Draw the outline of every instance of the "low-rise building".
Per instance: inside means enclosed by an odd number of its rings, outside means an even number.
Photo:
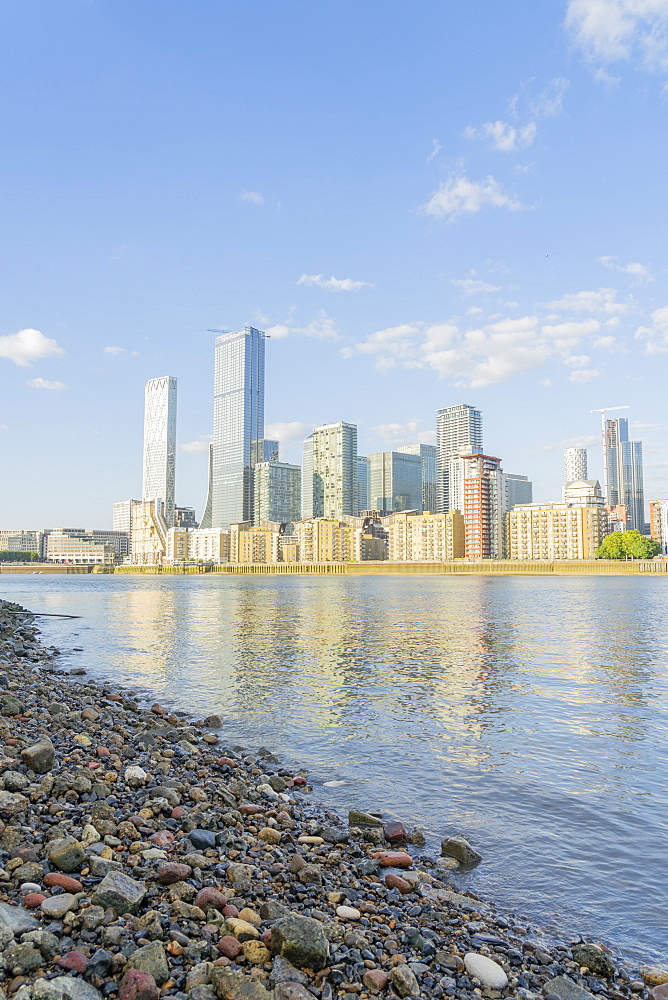
[[[299,521],[293,529],[297,540],[300,562],[348,562],[355,560],[355,534],[356,528],[337,519],[323,518],[313,518]]]
[[[81,565],[113,565],[116,560],[116,548],[113,542],[107,541],[101,538],[94,538],[91,532],[87,532],[83,529],[55,529],[49,533],[46,545],[46,561],[54,563]]]
[[[133,503],[131,512],[132,524],[130,561],[133,565],[144,566],[161,566],[166,557],[167,551],[167,540],[168,526],[163,513],[163,503],[158,500],[141,500]]]
[[[650,502],[650,535],[652,539],[659,543],[661,547],[661,553],[665,555],[668,554],[668,499],[658,499]]]
[[[195,509],[190,507],[175,506],[174,511],[174,526],[178,528],[195,529],[199,527],[196,517]]]
[[[230,525],[230,539],[229,562],[234,563],[277,563],[279,559],[279,539],[281,532],[281,525],[270,522],[264,522],[257,526],[253,526],[250,522],[243,522]]]
[[[24,552],[37,555],[39,559],[45,558],[46,539],[49,533],[48,529],[27,530],[21,529],[0,529],[0,551]]]
[[[446,514],[426,513],[422,514],[415,511],[394,514],[388,519],[389,551],[389,561],[412,562],[443,562],[465,557],[465,523],[463,515],[458,511],[452,511]]]
[[[519,505],[508,513],[508,532],[509,558],[520,560],[571,560],[595,558],[597,550],[608,531],[607,514],[603,506],[585,506],[560,502]]]
[[[230,532],[211,528],[201,528],[188,531],[189,557],[190,562],[219,564],[229,562],[230,558]]]

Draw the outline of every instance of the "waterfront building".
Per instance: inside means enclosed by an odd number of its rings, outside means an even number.
[[[265,334],[251,326],[218,336],[215,342],[213,466],[211,514],[211,527],[227,530],[232,523],[252,522],[254,515],[253,470],[258,461],[264,460],[264,394]]]
[[[369,459],[365,456],[357,456],[356,463],[356,487],[355,514],[359,514],[360,511],[368,509],[370,505],[369,496]]]
[[[50,529],[27,530],[21,529],[1,529],[0,534],[0,551],[24,552],[28,554],[36,554],[40,560],[45,557],[46,540]]]
[[[607,513],[600,505],[589,507],[561,502],[552,503],[519,505],[507,514],[508,530],[509,558],[520,560],[563,560],[594,559],[597,550],[608,531]]]
[[[501,472],[501,460],[495,457],[479,453],[461,455],[460,459],[464,466],[463,492],[464,496],[463,511],[465,527],[465,556],[470,559],[480,559],[499,558],[503,556],[503,540],[498,529],[498,517],[502,502],[499,492],[500,481],[495,474]]]
[[[437,484],[437,512],[444,513],[456,509],[462,510],[452,493],[461,489],[461,483],[451,483],[451,463],[464,453],[475,452],[482,452],[483,447],[482,426],[482,412],[466,403],[437,410],[437,449],[438,453]],[[460,466],[454,466],[455,472]]]
[[[188,553],[190,561],[196,563],[208,563],[219,564],[228,562],[230,557],[230,532],[217,529],[206,529],[201,527],[188,532]]]
[[[422,511],[422,458],[418,455],[390,451],[373,454],[368,457],[370,509],[394,512],[409,510]]]
[[[533,499],[532,490],[532,484],[526,476],[502,472],[500,468],[488,473],[490,486],[491,522],[490,536],[492,558],[507,558],[508,552],[507,527],[507,513],[517,505],[531,503]]]
[[[195,508],[175,506],[174,521],[174,526],[180,528],[193,529],[199,526],[196,520]]]
[[[574,481],[585,481],[588,479],[587,458],[587,449],[583,447],[571,447],[564,450],[564,484],[566,485]]]
[[[605,504],[604,508],[606,512],[608,520],[608,533],[628,530],[628,508],[623,504],[619,504],[615,505]]]
[[[294,523],[300,519],[301,503],[301,470],[299,466],[273,460],[257,463],[254,472],[254,497],[255,505],[254,520],[256,524],[266,521],[282,523],[287,526],[286,530],[290,532]]]
[[[187,528],[175,526],[167,529],[166,536],[166,545],[164,557],[164,563],[171,565],[176,565],[189,561],[189,532]]]
[[[628,419],[624,418],[605,419],[603,434],[605,481],[605,501],[612,506],[623,504],[628,508],[628,519],[627,526],[629,530],[645,531],[645,512],[643,474],[642,441],[628,441]]]
[[[359,529],[336,518],[319,517],[300,521],[293,527],[297,542],[300,562],[344,562],[353,561],[355,557],[355,532]]]
[[[268,522],[255,526],[250,522],[234,523],[230,526],[230,553],[229,558],[231,563],[277,563],[279,559],[279,541],[282,525]]]
[[[124,501],[113,503],[112,529],[116,531],[121,531],[126,533],[130,538],[132,529],[132,515],[133,505],[141,502],[138,500],[131,499]]]
[[[174,522],[177,386],[176,378],[166,376],[149,380],[145,387],[143,474],[142,500],[160,501],[163,506],[165,520],[170,527]]]
[[[302,519],[323,517],[337,519],[343,516],[356,514],[357,488],[357,426],[341,421],[316,427],[304,443],[302,469],[302,502],[301,513]]]
[[[650,532],[651,538],[659,543],[661,547],[661,553],[665,555],[668,554],[668,499],[659,499],[650,502],[649,506],[650,514]]]
[[[114,541],[107,540],[103,537],[94,537],[93,532],[88,532],[84,529],[68,529],[55,529],[49,532],[46,542],[46,562],[79,565],[113,565],[116,561],[116,545]],[[107,534],[101,531],[101,535]]]
[[[167,534],[169,527],[164,516],[162,503],[158,500],[147,500],[132,504],[132,528],[130,550],[130,560],[132,565],[149,566],[161,566],[165,558],[167,549]]]
[[[204,510],[200,524],[200,528],[209,529],[212,524],[212,511],[213,471],[213,443],[210,443],[208,451],[208,478],[207,495]]]
[[[397,448],[399,453],[419,455],[422,461],[422,509],[426,512],[437,512],[438,466],[438,447],[433,445],[417,443]]]
[[[393,514],[388,520],[389,556],[390,561],[407,562],[443,562],[465,557],[465,535],[464,516],[458,511],[452,511],[446,514],[409,512]]]

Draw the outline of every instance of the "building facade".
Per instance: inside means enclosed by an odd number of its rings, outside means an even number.
[[[279,559],[280,524],[267,524],[254,526],[250,522],[230,525],[230,563],[277,563]]]
[[[397,448],[398,452],[405,454],[420,455],[422,462],[422,508],[424,512],[437,512],[438,474],[438,448],[434,445],[417,443]]]
[[[499,558],[503,557],[503,540],[499,531],[499,510],[503,499],[499,494],[499,485],[503,481],[496,475],[501,472],[501,459],[479,453],[459,456],[464,465],[463,491],[464,495],[463,509],[465,532],[465,558],[477,560],[482,559]]]
[[[603,441],[604,449],[605,491],[607,503],[613,507],[622,503],[628,510],[627,529],[645,532],[645,512],[643,472],[642,441],[628,441],[628,419],[622,418],[605,420]]]
[[[167,531],[173,525],[168,525],[164,516],[162,504],[158,501],[147,500],[132,504],[132,528],[130,550],[130,560],[132,565],[147,566],[161,566],[166,557],[167,547]]]
[[[175,506],[174,519],[174,526],[179,528],[194,529],[199,526],[196,517],[195,508]]]
[[[262,520],[286,524],[286,530],[291,532],[293,524],[301,518],[301,468],[296,465],[274,461],[259,462],[255,467],[254,497],[255,503],[254,521],[258,525]]]
[[[343,516],[356,514],[357,492],[357,426],[343,422],[337,422],[315,428],[304,444],[302,468],[302,519],[321,518],[337,519]]]
[[[564,485],[574,481],[584,481],[588,479],[587,456],[587,449],[583,447],[573,447],[564,449]]]
[[[87,532],[83,529],[55,529],[50,531],[46,540],[46,562],[79,565],[113,565],[116,561],[116,544],[112,541],[108,541],[103,538],[94,538],[92,532]]]
[[[24,552],[37,555],[42,560],[45,556],[46,540],[49,533],[48,529],[31,530],[15,529],[1,529],[0,534],[0,551]]]
[[[668,499],[658,499],[650,502],[649,508],[650,512],[650,537],[661,545],[661,553],[664,555],[668,554]]]
[[[211,512],[211,527],[227,530],[232,523],[252,522],[254,517],[253,471],[258,461],[264,460],[264,400],[265,334],[254,328],[246,328],[217,336],[215,343],[213,464]]]
[[[409,512],[394,514],[389,520],[387,529],[389,538],[389,560],[399,562],[443,562],[465,557],[465,543],[464,516],[457,510],[445,514]]]
[[[346,562],[353,561],[355,557],[355,532],[361,530],[336,518],[323,518],[303,520],[297,523],[294,530],[298,548],[298,557],[300,562]]]
[[[437,449],[438,453],[437,486],[437,513],[445,513],[453,509],[461,509],[453,501],[450,479],[451,471],[450,463],[463,453],[472,452],[482,452],[483,446],[482,423],[482,412],[466,403],[437,410]]]
[[[160,501],[163,506],[165,520],[171,526],[174,522],[175,486],[176,422],[177,396],[177,379],[172,377],[160,377],[147,381],[145,388],[143,474],[142,500]]]
[[[205,503],[204,510],[200,524],[200,528],[209,529],[212,523],[212,512],[213,472],[213,443],[210,443],[208,451],[208,476],[207,495]]]
[[[422,511],[422,458],[418,455],[396,452],[381,452],[368,456],[370,509],[392,512],[411,510]]]
[[[598,548],[608,531],[607,514],[602,506],[589,507],[562,503],[519,505],[508,514],[509,558],[520,560],[569,560],[594,559]]]
[[[370,504],[369,497],[369,459],[365,456],[357,456],[356,465],[356,489],[355,514],[359,514],[360,511],[368,509]]]

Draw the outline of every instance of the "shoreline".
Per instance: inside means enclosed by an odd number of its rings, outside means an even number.
[[[203,722],[158,707],[142,709],[131,691],[90,680],[80,668],[67,673],[56,666],[58,652],[41,646],[31,612],[6,613],[17,606],[0,601],[0,674],[4,752],[0,812],[6,825],[0,838],[0,901],[38,922],[5,946],[5,983],[20,1000],[92,1000],[119,995],[120,1000],[157,1000],[158,994],[184,1000],[308,1000],[373,996],[440,997],[517,996],[524,1000],[550,992],[562,1000],[587,1000],[575,987],[613,999],[650,996],[646,986],[597,946],[570,947],[527,936],[526,921],[498,913],[493,904],[459,892],[447,883],[448,871],[407,843],[401,832],[372,815],[351,815],[353,826],[305,797],[306,776],[289,771],[268,751],[251,752],[219,742],[215,716]],[[126,916],[119,902],[112,913],[101,882],[123,876],[141,889],[142,897]],[[488,958],[493,966],[477,973],[507,978],[481,987],[469,968],[472,954]],[[41,746],[49,769],[32,773],[30,744]],[[58,995],[37,977],[45,974],[48,982],[69,979]],[[132,962],[138,962],[147,993],[139,994]],[[32,938],[46,928],[58,947]],[[69,841],[70,860],[63,864],[64,846],[53,848],[53,841]],[[0,906],[0,937],[9,908]],[[374,859],[373,854],[398,849],[398,855]],[[289,935],[302,937],[302,953]]]

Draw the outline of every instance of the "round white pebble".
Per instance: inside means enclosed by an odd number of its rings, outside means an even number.
[[[464,958],[465,967],[468,973],[479,980],[486,988],[500,990],[504,988],[508,983],[508,979],[505,972],[498,964],[488,957],[475,953],[467,953]]]
[[[337,907],[336,914],[341,918],[347,920],[359,920],[361,916],[360,911],[353,907],[342,905]]]

